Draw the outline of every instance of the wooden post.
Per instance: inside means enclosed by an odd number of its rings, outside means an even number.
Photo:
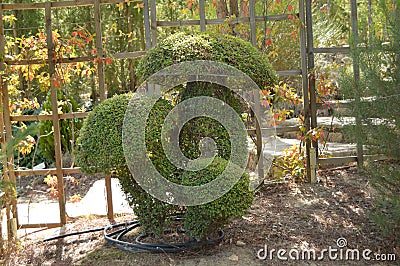
[[[304,4],[304,0],[299,0],[299,17],[301,22],[300,35],[300,42],[301,64],[302,88],[303,98],[304,120],[304,124],[307,133],[310,129],[310,112],[309,99],[308,86],[307,63],[307,58],[306,35],[306,30],[305,25],[306,27]],[[305,152],[306,156],[306,172],[307,180],[311,182],[310,154],[311,142],[306,138],[306,148]]]
[[[12,152],[4,161],[3,167],[5,175],[6,180],[13,183],[11,190],[7,190],[6,197],[9,205],[7,206],[8,210],[7,218],[8,234],[8,240],[14,239],[17,235],[17,226],[13,226],[18,224],[17,202],[16,187],[16,178],[14,170],[14,158]],[[5,71],[5,67],[4,62],[0,63],[1,78],[2,94],[2,98],[3,116],[2,123],[4,123],[5,133],[5,137],[6,138],[2,137],[4,143],[8,141],[12,140],[12,129],[9,106],[9,99],[8,86],[2,71]],[[0,35],[1,43],[0,54],[5,55],[5,43],[4,28],[3,21],[0,22],[1,29]],[[1,19],[2,21],[3,10],[1,7]],[[4,132],[2,134],[4,137]]]
[[[201,32],[205,32],[206,31],[206,27],[205,12],[205,0],[199,0],[199,8],[200,24],[200,28]]]
[[[259,91],[256,91],[254,97],[255,111],[254,109],[256,116],[255,114],[256,138],[257,155],[258,161],[258,174],[259,178],[264,179],[264,158],[263,149],[262,126],[261,121],[258,120],[258,118],[261,118],[261,111],[260,96]]]
[[[110,174],[106,174],[105,177],[105,183],[107,199],[107,216],[110,222],[113,222],[114,220],[113,204],[112,195],[111,179],[111,175]]]
[[[65,226],[66,223],[65,196],[64,189],[64,185],[62,167],[62,158],[61,143],[60,130],[58,110],[58,105],[57,88],[54,83],[55,79],[55,60],[54,56],[55,54],[52,33],[51,5],[51,2],[46,2],[45,5],[46,31],[47,38],[48,58],[50,80],[51,96],[52,113],[52,117],[54,132],[54,145],[55,151],[56,169],[57,181],[59,197],[60,223]]]
[[[4,74],[5,66],[3,58],[0,63],[0,82],[1,90],[0,105],[2,109],[2,113],[0,116],[0,126],[1,134],[0,132],[1,146],[3,153],[6,147],[6,141],[12,138],[10,115],[9,108],[8,89]],[[18,217],[13,215],[16,211],[16,200],[14,207],[12,198],[15,198],[15,192],[16,188],[14,183],[12,191],[7,189],[4,196],[6,208],[6,219],[8,240],[13,240],[17,233],[11,225],[13,219]],[[2,160],[3,168],[3,177],[4,181],[9,182],[14,178],[10,178],[10,175],[14,168],[13,165],[13,155],[9,156],[5,156]],[[1,19],[0,20],[0,54],[5,55],[5,44],[4,27],[3,20]],[[0,18],[3,16],[3,10],[0,4]],[[1,240],[3,238],[0,236]],[[1,250],[3,247],[1,245]],[[15,180],[15,174],[14,177]]]
[[[311,125],[311,129],[317,128],[316,103],[315,78],[315,74],[314,51],[313,37],[312,18],[312,5],[311,1],[306,1],[306,18],[307,40],[308,67],[309,78],[308,76],[309,88],[309,101],[310,111]],[[310,177],[310,182],[313,183],[317,181],[316,176],[316,165],[318,165],[318,141],[312,141],[312,149],[315,149],[315,151],[309,153],[309,156],[315,156],[315,158],[310,158]],[[315,162],[315,164],[311,163],[311,162]]]
[[[149,50],[151,47],[151,41],[150,22],[150,15],[149,4],[148,0],[143,0],[144,6],[143,12],[144,14],[144,19],[145,37],[146,42],[145,44],[146,50]]]
[[[353,40],[353,73],[354,77],[355,93],[354,97],[355,97],[356,129],[359,133],[362,132],[362,121],[359,105],[360,107],[360,102],[361,92],[359,87],[360,77],[359,58],[357,49],[358,43],[358,29],[357,8],[357,4],[356,0],[350,0],[351,10],[351,21]],[[363,167],[364,161],[363,142],[361,138],[358,138],[357,143],[357,164],[359,169]],[[356,134],[359,136],[362,134]]]
[[[104,101],[106,99],[105,84],[104,68],[103,57],[104,56],[103,51],[102,37],[101,20],[100,0],[95,0],[94,5],[94,18],[96,38],[96,47],[98,59],[98,80],[99,84],[100,102]],[[113,221],[114,217],[112,201],[111,180],[111,176],[107,174],[105,177],[106,196],[107,200],[107,215],[110,221]]]
[[[152,47],[156,46],[157,44],[157,21],[156,8],[156,4],[155,0],[150,0],[150,9],[151,27],[151,31]]]
[[[250,28],[251,42],[253,46],[257,47],[256,30],[255,13],[256,15],[255,8],[255,0],[249,0],[249,5],[250,23]]]
[[[258,174],[261,179],[265,178],[264,177],[264,173],[263,146],[263,142],[261,129],[262,125],[260,120],[259,122],[257,118],[261,118],[261,112],[260,95],[258,91],[254,94],[254,100],[256,117],[255,122],[256,120],[256,144],[257,148],[258,168]],[[253,46],[257,47],[256,31],[255,12],[255,0],[250,0],[249,3],[250,25],[250,30],[251,42]]]
[[[96,38],[95,36],[96,46],[97,56],[98,60],[97,64],[98,80],[99,86],[100,102],[104,101],[107,98],[106,93],[105,86],[104,67],[103,56],[104,56],[102,40],[101,18],[100,4],[100,0],[95,0],[94,3],[94,18],[95,30]]]

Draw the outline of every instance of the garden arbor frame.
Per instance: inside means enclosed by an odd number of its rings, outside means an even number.
[[[9,237],[15,236],[15,230],[21,228],[58,227],[66,224],[65,198],[63,176],[69,174],[80,173],[80,168],[63,168],[62,161],[59,120],[64,119],[85,118],[88,113],[75,112],[58,114],[57,89],[52,81],[55,73],[55,67],[57,63],[66,64],[87,61],[92,61],[97,58],[103,58],[102,30],[100,6],[108,4],[117,4],[122,0],[78,0],[74,1],[14,4],[0,4],[0,14],[2,18],[4,10],[45,9],[48,56],[47,61],[50,76],[52,115],[28,115],[14,116],[10,114],[7,82],[6,65],[26,65],[44,62],[36,59],[28,60],[8,60],[5,56],[5,40],[3,19],[0,20],[0,56],[1,91],[0,104],[3,113],[0,117],[0,128],[4,129],[0,135],[2,148],[4,148],[6,142],[12,139],[12,121],[29,121],[52,120],[54,128],[55,157],[56,161],[55,168],[36,170],[24,170],[14,169],[13,156],[9,156],[2,161],[4,172],[4,179],[15,183],[17,176],[56,174],[58,182],[60,223],[34,224],[18,224],[17,213],[17,204],[15,192],[6,192],[7,221],[9,226]],[[65,58],[54,60],[52,33],[52,9],[59,8],[76,7],[79,6],[89,6],[93,8],[96,39],[95,39],[97,55],[89,57]],[[350,49],[341,47],[333,48],[315,48],[313,42],[311,0],[298,0],[299,11],[297,15],[301,22],[300,33],[300,39],[301,69],[278,71],[280,76],[301,76],[305,122],[306,131],[317,127],[316,111],[317,107],[315,87],[314,60],[314,53],[349,53]],[[157,21],[156,0],[143,0],[144,8],[143,14],[146,44],[146,50],[157,44],[157,31],[158,27],[187,26],[199,25],[201,31],[205,32],[207,25],[217,25],[226,23],[226,19],[205,19],[205,0],[199,0],[199,20],[171,21]],[[316,181],[316,170],[318,164],[341,164],[349,162],[357,162],[362,165],[363,159],[362,143],[357,143],[357,156],[323,159],[317,159],[318,143],[306,141],[307,167],[307,177],[310,182]],[[265,21],[279,21],[288,19],[288,14],[260,16],[256,16],[255,11],[256,0],[249,0],[249,17],[242,17],[229,21],[228,23],[248,23],[250,27],[250,40],[253,45],[257,47],[256,32],[256,22]],[[98,88],[101,102],[107,98],[105,85],[103,60],[97,60]],[[265,130],[257,123],[255,129],[250,129],[249,134],[255,135],[258,156],[262,159],[262,144],[261,133]],[[111,176],[106,176],[107,207],[109,220],[113,219],[111,184]],[[352,28],[352,34],[357,40],[357,5],[356,0],[349,0],[351,8]],[[135,51],[115,54],[111,56],[116,59],[132,59],[144,55],[147,51]],[[297,126],[277,128],[277,133],[291,132],[300,130]],[[357,59],[353,63],[355,80],[359,78],[359,69]],[[259,175],[264,176],[262,164],[258,170]],[[260,104],[258,102],[254,112],[260,112]]]

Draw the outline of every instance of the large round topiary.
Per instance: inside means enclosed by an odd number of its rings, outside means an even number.
[[[162,41],[154,48],[149,51],[142,59],[137,69],[137,73],[141,76],[143,81],[153,74],[168,66],[185,61],[204,60],[210,60],[218,62],[223,62],[240,70],[246,74],[262,89],[267,89],[272,85],[277,82],[277,76],[267,57],[249,43],[239,38],[228,35],[218,34],[220,35],[198,34],[187,35],[183,33],[179,33],[169,37]]]
[[[220,35],[198,34],[187,35],[183,33],[179,33],[169,37],[162,41],[155,47],[150,50],[142,59],[138,66],[137,71],[138,75],[144,80],[153,74],[171,65],[186,61],[203,60],[210,60],[218,62],[223,62],[240,70],[246,74],[258,85],[260,89],[267,89],[277,82],[277,76],[266,56],[259,51],[249,43],[239,38],[228,35],[218,34]],[[217,145],[217,156],[229,160],[231,145],[227,131],[216,121],[210,118],[204,117],[198,117],[185,124],[180,133],[179,140],[182,151],[185,156],[192,159],[196,158],[200,155],[199,144],[204,137],[208,137],[213,138]],[[235,93],[227,88],[218,84],[213,84],[205,82],[191,82],[174,89],[179,92],[177,101],[180,102],[193,97],[202,96],[207,96],[216,98],[225,102],[239,114],[243,113],[246,108],[245,105]]]

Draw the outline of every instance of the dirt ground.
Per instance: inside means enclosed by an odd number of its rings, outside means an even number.
[[[23,237],[20,244],[11,255],[6,265],[157,265],[265,265],[273,264],[282,265],[400,265],[400,244],[389,237],[384,237],[369,219],[368,214],[374,207],[376,199],[373,190],[364,176],[356,173],[356,167],[345,170],[323,171],[319,173],[321,182],[316,185],[287,183],[283,184],[266,185],[258,191],[253,205],[244,216],[235,220],[224,230],[226,236],[220,244],[202,250],[160,254],[150,253],[131,253],[106,244],[101,232],[78,235],[44,243],[40,233],[29,234]],[[315,251],[318,257],[326,249],[332,248],[345,253],[347,249],[358,249],[360,252],[360,260],[338,260],[331,260],[326,252],[323,260],[278,260],[276,250],[272,259],[268,257],[260,259],[256,255],[263,257],[265,247],[270,253],[272,249],[286,249],[286,254],[281,255],[287,258],[292,249],[302,252],[302,250]],[[69,221],[65,233],[101,227],[110,224],[106,218],[90,216]],[[396,261],[381,262],[374,259],[376,254],[396,257]],[[361,253],[367,249],[372,251],[368,256],[373,260],[367,261],[362,258]],[[135,217],[125,216],[116,217],[116,222],[130,221]],[[345,242],[336,242],[347,240],[347,245],[339,249],[337,245]]]
[[[44,181],[45,176],[25,176],[23,177],[17,177],[17,189],[18,201],[19,203],[36,202],[51,200],[55,202],[58,200],[51,197],[47,190],[50,188]],[[71,196],[78,194],[83,197],[88,191],[95,181],[104,177],[100,174],[94,175],[74,174],[70,176],[74,178],[79,182],[76,186],[72,183],[65,180],[65,192],[67,200]]]

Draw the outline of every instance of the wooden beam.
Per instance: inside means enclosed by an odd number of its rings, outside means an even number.
[[[307,52],[308,66],[307,64],[308,82],[309,108],[310,120],[310,129],[313,129],[317,127],[316,102],[316,93],[315,84],[316,80],[315,73],[314,47],[313,27],[312,12],[312,5],[311,1],[306,1],[305,5],[306,17],[306,34]],[[310,165],[314,166],[318,165],[318,141],[312,141],[312,147],[315,152],[311,153],[311,147],[310,152],[307,157],[315,156],[315,158],[310,159]],[[310,169],[310,177],[309,182],[314,183],[317,181],[316,174],[316,169]],[[317,162],[313,165],[312,162]]]
[[[201,20],[192,20],[170,21],[166,21],[158,20],[157,22],[157,26],[162,27],[168,27],[191,26],[197,26],[201,25]],[[251,17],[239,17],[241,18],[221,19],[213,19],[205,20],[205,24],[208,25],[218,25],[227,23],[229,24],[250,23]],[[263,16],[254,16],[254,18],[255,22],[274,21],[279,21],[288,20],[288,14],[282,14],[280,15],[269,15],[267,18]]]
[[[45,9],[45,3],[41,2],[43,3],[25,3],[5,4],[1,4],[3,9],[6,10],[19,10],[40,9]],[[51,2],[50,3],[51,7],[54,8],[65,8],[70,7],[89,6],[93,6],[94,4],[94,0],[78,0],[74,1]],[[121,0],[101,0],[99,4],[117,4],[121,2]],[[132,2],[136,0],[134,0],[129,0],[129,2]]]
[[[52,35],[51,3],[46,1],[45,6],[46,32],[47,43],[48,53],[48,58],[50,81],[51,98],[52,112],[52,117],[54,132],[54,143],[56,166],[57,184],[59,197],[58,198],[59,201],[60,219],[62,225],[66,225],[65,195],[64,190],[64,185],[62,167],[62,160],[60,128],[58,114],[58,105],[57,88],[54,84],[55,76],[55,61],[53,60],[54,52],[54,47]]]
[[[255,16],[255,0],[249,0],[249,6],[250,24],[250,32],[251,42],[253,46],[257,47],[257,42],[256,35],[257,33]]]
[[[17,227],[20,229],[37,228],[54,228],[61,227],[64,225],[61,223],[44,223],[42,224],[22,224]]]
[[[261,131],[263,135],[269,135],[280,134],[290,132],[296,132],[300,131],[300,127],[298,126],[287,126],[285,127],[281,127],[265,128],[261,128]],[[255,135],[256,133],[256,129],[247,129],[248,135]]]
[[[362,125],[361,116],[362,118],[360,107],[360,100],[362,93],[360,86],[360,60],[356,51],[353,55],[353,70],[355,90],[355,96],[354,94],[355,101],[355,105],[356,131],[358,136],[361,136],[362,129]],[[358,34],[357,1],[355,0],[350,0],[351,14],[351,23],[353,42],[353,49],[356,50],[359,42]],[[359,169],[363,167],[363,153],[364,155],[363,147],[363,143],[362,138],[358,137],[357,140],[357,161]]]
[[[205,13],[206,15],[205,8],[205,0],[199,0],[199,8],[200,24],[200,28],[201,32],[205,32],[206,30],[206,24]]]
[[[145,39],[145,44],[146,50],[149,50],[151,47],[151,39],[150,14],[149,0],[143,0],[144,6],[143,12],[144,16],[144,21]]]
[[[356,162],[357,162],[357,156],[348,156],[344,157],[339,157],[323,158],[319,158],[318,162],[320,166],[321,165],[342,165],[347,163]]]
[[[50,113],[49,115],[22,115],[12,116],[10,117],[11,121],[37,121],[52,120],[52,116],[53,117]],[[74,112],[72,113],[68,113],[60,114],[58,115],[59,119],[66,119],[85,118],[90,113],[88,112]]]
[[[10,111],[8,107],[9,105],[9,94],[7,81],[6,81],[4,76],[2,74],[2,103],[3,119],[5,130],[5,142],[10,141],[13,139],[12,132],[12,126],[10,116]],[[14,159],[13,154],[5,159],[7,164],[3,165],[4,169],[7,174],[8,181],[12,182],[12,183],[16,184],[16,179],[14,171]],[[18,224],[17,205],[17,200],[15,190],[16,192],[16,185],[14,185],[13,189],[7,193],[8,198],[10,201],[10,209],[12,216],[12,218],[16,219]],[[12,238],[16,237],[16,230],[14,233],[14,228],[9,228],[10,237]],[[4,29],[2,25],[2,32],[0,33],[2,41],[5,45]],[[4,66],[2,62],[0,70],[4,71]]]
[[[5,64],[0,61],[0,80],[1,92],[0,105],[2,108],[2,112],[0,116],[0,125],[1,147],[4,152],[7,140],[11,140],[12,136],[11,124],[10,117],[8,91],[8,86],[5,74]],[[5,190],[5,199],[6,219],[8,240],[11,241],[17,236],[17,233],[11,225],[12,214],[17,212],[12,210],[14,209],[13,203],[17,203],[10,200],[15,197],[16,185],[14,185],[12,190]],[[4,181],[10,182],[12,180],[11,176],[13,168],[13,156],[8,157],[3,157],[2,161],[3,167],[3,175]],[[4,54],[6,41],[4,33],[4,26],[3,21],[4,20],[0,19],[0,54]],[[4,16],[3,15],[3,10],[0,5],[0,17]],[[0,249],[3,250],[3,245]],[[1,236],[1,243],[3,240]]]
[[[156,8],[156,4],[155,0],[150,0],[150,18],[151,36],[151,46],[153,47],[157,45],[157,37],[158,33],[157,32],[157,26],[159,26],[156,13],[157,12]]]
[[[306,30],[306,16],[305,5],[304,0],[299,0],[299,17],[301,22],[300,27],[300,43],[301,65],[302,87],[303,100],[304,124],[307,133],[310,129],[311,125],[310,118],[310,109],[309,100],[308,85],[309,87],[308,80],[307,55],[306,36],[307,31]],[[305,143],[306,165],[306,172],[307,180],[311,180],[311,170],[310,166],[311,162],[310,157],[310,153],[311,143],[309,139],[306,139]]]
[[[116,59],[129,59],[138,58],[146,54],[148,52],[144,51],[136,51],[132,52],[125,52],[113,54],[112,57]]]
[[[350,48],[348,47],[317,47],[319,48],[314,48],[314,53],[335,53],[346,54],[350,53]]]
[[[107,216],[110,222],[114,222],[113,202],[112,198],[111,175],[109,174],[108,173],[105,177],[106,198],[107,200]]]
[[[27,59],[15,60],[5,59],[4,62],[8,65],[20,65],[39,64],[46,64],[48,60],[49,59]],[[96,58],[93,56],[84,56],[86,57],[67,58],[55,59],[56,63],[72,63],[83,62],[92,61]]]
[[[48,61],[48,59],[27,59],[15,60],[5,59],[4,62],[8,65],[23,65],[42,64],[46,64]],[[146,54],[146,51],[136,51],[132,52],[125,52],[113,54],[112,53],[111,57],[117,59],[125,59],[138,58]],[[97,57],[93,56],[83,56],[85,57],[68,58],[64,58],[58,59],[57,58],[56,63],[68,64],[80,62],[85,62],[92,61]]]
[[[276,73],[280,76],[297,76],[302,74],[303,73],[302,70],[284,70],[280,71],[276,71]]]
[[[29,176],[48,175],[52,175],[57,173],[57,169],[55,168],[49,168],[45,169],[40,169],[34,170],[30,169],[22,170],[15,170],[15,174],[18,176]],[[81,173],[81,171],[79,167],[74,167],[76,168],[61,168],[62,172],[64,175],[77,174]]]

